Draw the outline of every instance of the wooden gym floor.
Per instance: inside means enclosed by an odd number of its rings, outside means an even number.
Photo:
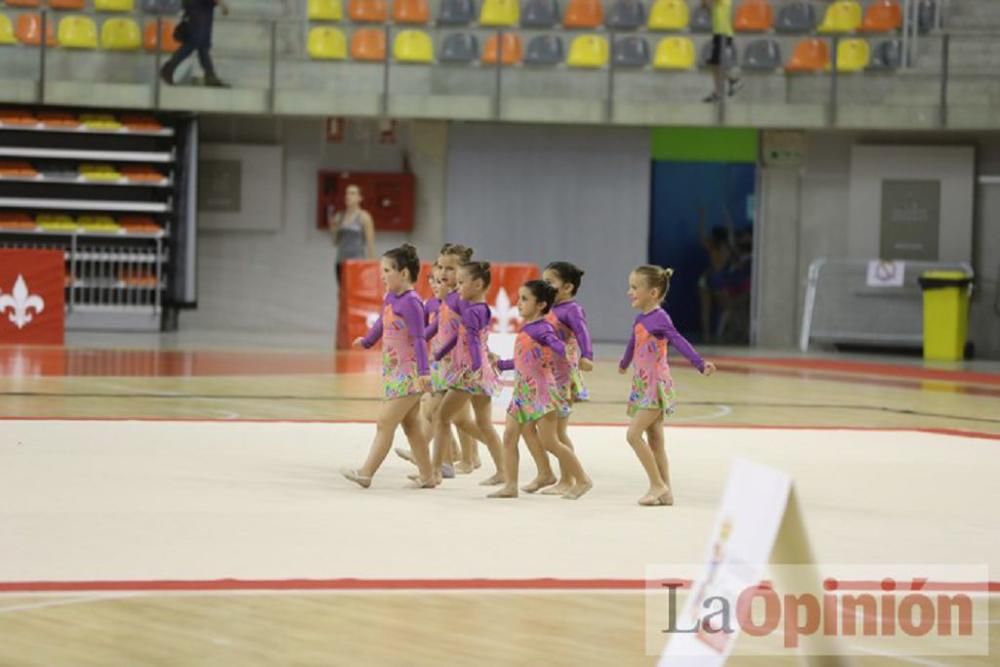
[[[707,351],[721,371],[702,379],[679,359],[673,363],[682,403],[666,429],[677,505],[669,508],[639,508],[645,477],[623,437],[628,379],[615,373],[616,346],[598,348],[598,369],[588,378],[593,400],[577,407],[571,432],[596,488],[579,502],[525,495],[514,501],[486,500],[478,471],[431,492],[404,489],[409,465],[391,455],[367,492],[339,478],[337,468],[360,463],[369,445],[379,404],[378,356],[364,353],[330,353],[312,345],[245,339],[233,350],[224,338],[112,343],[104,337],[57,349],[0,348],[0,665],[305,665],[654,664],[663,640],[649,625],[643,584],[647,566],[701,564],[729,465],[739,455],[782,469],[794,478],[819,567],[825,564],[936,564],[990,568],[978,583],[998,592],[992,571],[1000,566],[1000,485],[1000,366],[985,363],[929,368],[915,360],[752,356],[732,350]],[[1000,661],[1000,632],[993,621],[991,655],[910,656],[900,648],[857,648],[854,665],[994,665]],[[794,658],[760,654],[768,646],[742,639],[729,665],[794,665]],[[983,592],[996,618],[1000,600]],[[528,456],[522,456],[522,481],[530,477]]]

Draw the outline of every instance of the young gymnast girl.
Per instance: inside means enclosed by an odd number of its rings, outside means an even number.
[[[436,260],[428,280],[433,296],[424,303],[425,319],[425,339],[430,343],[435,339],[439,329],[438,324],[439,310],[443,300],[447,294],[448,288],[441,279],[441,268]],[[434,412],[440,401],[441,394],[434,393],[433,383],[439,362],[432,361],[430,365],[431,369],[431,377],[432,391],[424,394],[421,399],[421,414],[424,419],[427,432],[431,432]],[[447,478],[453,478],[455,473],[453,464],[457,459],[453,438],[449,450],[442,465],[442,477]],[[408,451],[400,448],[396,450],[398,455],[406,460],[413,462],[412,454]]]
[[[553,363],[555,359],[565,359],[567,348],[546,316],[556,298],[556,290],[543,280],[531,280],[519,289],[518,311],[525,322],[515,340],[514,360],[501,360],[498,365],[499,370],[515,370],[514,394],[508,409],[503,441],[504,487],[488,496],[492,498],[513,498],[518,496],[517,482],[519,461],[518,440],[523,436],[530,449],[551,453],[556,456],[566,477],[575,482],[561,497],[568,499],[578,499],[592,488],[592,482],[585,473],[573,450],[560,441],[557,434],[558,419],[565,406],[565,396],[555,377]]]
[[[420,265],[414,245],[406,244],[385,253],[381,261],[381,274],[386,293],[381,316],[368,334],[353,341],[354,348],[370,348],[381,339],[383,348],[383,386],[385,398],[376,426],[376,434],[365,463],[359,469],[344,469],[340,472],[349,480],[365,488],[369,487],[373,477],[389,452],[397,426],[402,425],[419,470],[418,487],[430,488],[436,485],[436,477],[430,467],[427,438],[420,414],[420,396],[428,389],[430,376],[424,332],[424,306],[412,286],[419,276]]]
[[[584,272],[572,263],[558,260],[549,264],[543,272],[543,279],[556,290],[555,302],[546,318],[555,328],[566,347],[566,356],[553,358],[555,378],[565,399],[565,406],[558,418],[558,440],[572,450],[573,444],[568,432],[568,426],[573,404],[587,400],[588,396],[581,372],[593,370],[593,349],[585,311],[575,299],[581,283]],[[562,495],[574,486],[574,481],[567,471],[560,469],[560,479],[558,483],[542,491],[543,494]],[[543,457],[546,464],[539,468],[539,475],[523,489],[532,493],[542,485],[551,484],[552,476],[547,457]],[[536,464],[540,463],[538,454],[532,451]]]
[[[668,346],[674,346],[696,368],[704,375],[711,375],[715,370],[714,363],[704,360],[675,328],[669,316],[660,304],[666,296],[673,269],[644,265],[633,270],[629,277],[628,295],[633,308],[640,311],[634,322],[632,334],[618,369],[623,375],[630,365],[634,366],[632,385],[628,406],[628,415],[632,418],[627,433],[627,439],[640,461],[649,479],[649,490],[638,502],[642,506],[673,505],[673,500],[663,430],[664,415],[674,411],[675,393],[668,363]]]
[[[487,486],[503,483],[501,442],[491,420],[490,410],[491,398],[497,390],[497,375],[489,360],[487,342],[492,313],[485,301],[491,278],[489,262],[465,262],[457,272],[457,298],[449,296],[448,307],[460,316],[458,331],[448,336],[433,357],[439,361],[452,352],[451,364],[442,371],[442,385],[449,387],[435,415],[433,471],[438,475],[450,432],[450,426],[470,402],[475,416],[476,438],[486,444],[496,467],[496,474],[480,483]]]

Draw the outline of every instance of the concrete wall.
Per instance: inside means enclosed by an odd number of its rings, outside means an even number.
[[[758,344],[767,347],[792,347],[797,343],[808,265],[815,257],[849,257],[849,227],[844,220],[850,196],[850,157],[852,144],[969,145],[976,147],[977,174],[1000,174],[1000,134],[914,134],[811,132],[808,136],[804,162],[800,168],[762,168],[762,220],[758,235],[760,246],[758,317]],[[1000,317],[995,308],[1000,260],[1000,186],[981,186],[976,187],[973,232],[973,266],[977,274],[978,289],[973,301],[970,329],[979,357],[1000,358]],[[948,211],[942,211],[942,225],[948,225]]]
[[[542,265],[555,260],[573,261],[586,271],[579,300],[587,310],[593,336],[598,340],[625,340],[634,314],[624,296],[629,269],[647,260],[649,218],[650,142],[648,130],[482,124],[454,124],[449,135],[446,235],[448,240],[474,246],[477,256],[491,261],[528,261]]]

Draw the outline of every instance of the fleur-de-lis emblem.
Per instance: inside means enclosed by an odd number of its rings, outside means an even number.
[[[497,327],[496,331],[499,333],[508,333],[514,331],[514,325],[520,320],[517,308],[512,305],[505,289],[501,287],[497,295],[493,310],[497,323]]]
[[[22,275],[19,274],[15,283],[12,294],[0,294],[0,315],[4,314],[9,310],[13,311],[8,315],[9,321],[13,323],[18,329],[22,329],[33,320],[32,309],[36,315],[42,313],[44,309],[44,300],[37,295],[31,295]]]

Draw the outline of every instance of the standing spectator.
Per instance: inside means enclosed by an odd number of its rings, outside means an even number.
[[[702,100],[707,103],[715,103],[725,94],[724,89],[725,79],[728,75],[729,86],[728,95],[732,96],[742,88],[742,81],[737,77],[731,76],[731,64],[729,54],[733,52],[733,41],[732,4],[731,0],[702,0],[704,6],[708,7],[712,12],[713,33],[711,54],[707,62],[713,73],[714,91]]]
[[[161,68],[161,77],[169,86],[174,84],[173,77],[177,66],[197,50],[199,62],[205,75],[205,85],[213,87],[230,87],[217,77],[210,53],[214,13],[216,5],[220,6],[224,16],[228,16],[229,10],[225,0],[183,0],[183,16],[174,33],[175,38],[182,43],[180,47]]]
[[[334,242],[337,246],[336,269],[338,285],[342,285],[343,262],[350,259],[374,259],[375,255],[374,248],[375,236],[373,219],[369,213],[361,208],[362,196],[359,186],[351,184],[347,188],[345,194],[345,210],[338,212],[328,211],[328,224]]]

